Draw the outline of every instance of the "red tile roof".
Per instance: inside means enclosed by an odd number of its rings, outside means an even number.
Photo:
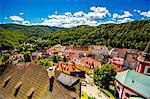
[[[93,49],[98,50],[104,49],[107,48],[105,45],[101,45],[99,46],[92,46]]]
[[[76,45],[71,45],[66,48],[68,49],[77,50],[88,51],[88,46],[84,46]]]
[[[92,65],[95,67],[97,67],[101,66],[101,63],[96,60],[89,57],[84,57],[79,59],[80,63],[85,65],[89,67]]]

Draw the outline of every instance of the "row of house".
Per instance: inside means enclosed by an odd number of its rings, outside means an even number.
[[[81,58],[71,60],[73,61],[67,62],[59,62],[55,64],[56,68],[56,70],[58,70],[67,74],[72,74],[76,72],[78,74],[80,70],[80,74],[82,72],[88,73],[86,74],[90,74],[93,73],[93,69],[96,67],[101,67],[101,63],[96,60],[89,57],[83,57]]]
[[[138,50],[131,49],[127,49],[113,48],[113,49],[109,51],[109,57],[110,55],[109,62],[114,64],[115,64],[115,65],[124,69],[135,69],[137,65],[138,60],[137,59],[139,55],[141,55],[142,52]]]
[[[57,50],[57,55],[60,55],[62,57],[66,56],[67,57],[71,60],[68,62],[63,62],[59,61],[59,62],[54,64],[55,67],[56,65],[56,70],[63,72],[63,73],[71,75],[80,77],[84,77],[84,75],[85,73],[90,74],[92,73],[94,68],[97,67],[101,67],[101,62],[95,59],[91,56],[88,56],[88,50],[93,47],[85,46],[76,46],[78,45],[74,46],[72,45],[67,47],[66,48],[65,50],[64,46],[63,49],[61,49],[58,51]],[[99,50],[103,49],[103,47],[100,47]],[[82,53],[82,51],[85,52],[87,51],[86,55],[85,53]],[[98,51],[98,47],[97,45],[97,49]],[[50,52],[51,47],[49,50]],[[61,46],[60,48],[63,48]],[[78,53],[79,52],[81,53]]]

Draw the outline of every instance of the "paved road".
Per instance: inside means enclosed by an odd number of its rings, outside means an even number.
[[[81,91],[86,92],[88,96],[91,96],[92,98],[92,96],[96,98],[97,99],[108,99],[110,98],[106,95],[104,94],[106,93],[104,93],[97,88],[97,87],[93,82],[92,78],[90,78],[87,74],[86,76],[86,80],[85,78],[86,83],[83,85],[82,83],[81,90]],[[86,86],[85,87],[85,85],[86,85]]]

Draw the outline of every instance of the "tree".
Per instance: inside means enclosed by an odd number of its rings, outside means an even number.
[[[53,58],[53,62],[56,63],[58,62],[57,58],[54,54]]]
[[[103,58],[101,59],[101,63],[104,64],[106,64],[108,61],[108,55],[102,54]]]
[[[50,61],[47,59],[40,59],[38,62],[39,64],[44,66],[51,67],[52,65],[51,61]]]
[[[24,53],[24,58],[25,62],[31,62],[32,59],[31,58],[30,52],[29,51]]]
[[[10,64],[12,61],[11,57],[10,59],[10,54],[8,53],[4,54],[3,54],[1,58],[1,62],[4,64]]]
[[[68,59],[65,55],[63,58],[64,63],[65,62],[69,61],[68,60]]]
[[[20,52],[29,50],[33,51],[34,50],[45,50],[50,46],[51,46],[55,45],[59,43],[63,45],[69,45],[73,44],[80,45],[106,45],[110,47],[108,48],[115,47],[123,48],[124,47],[134,49],[144,50],[149,41],[150,35],[150,30],[149,26],[150,20],[142,20],[140,21],[128,22],[125,24],[102,24],[96,27],[90,26],[81,26],[64,29],[55,28],[39,26],[28,26],[8,24],[0,24],[0,50],[12,50],[17,49],[19,53]],[[29,46],[25,44],[29,44],[28,43],[33,46]],[[33,48],[34,49],[29,49],[29,48]]]
[[[93,77],[95,84],[101,88],[109,89],[110,80],[111,81],[113,81],[116,74],[115,70],[113,66],[114,65],[109,64],[105,66],[104,66],[101,68],[95,68],[94,71],[94,77]]]

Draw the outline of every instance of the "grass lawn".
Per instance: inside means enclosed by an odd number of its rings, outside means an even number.
[[[87,93],[82,91],[81,94],[81,99],[88,99],[88,97]]]
[[[100,89],[104,92],[109,96],[110,96],[111,99],[115,99],[115,97],[113,95],[114,90],[114,86],[111,86],[110,84],[109,90],[107,90],[102,88]]]

